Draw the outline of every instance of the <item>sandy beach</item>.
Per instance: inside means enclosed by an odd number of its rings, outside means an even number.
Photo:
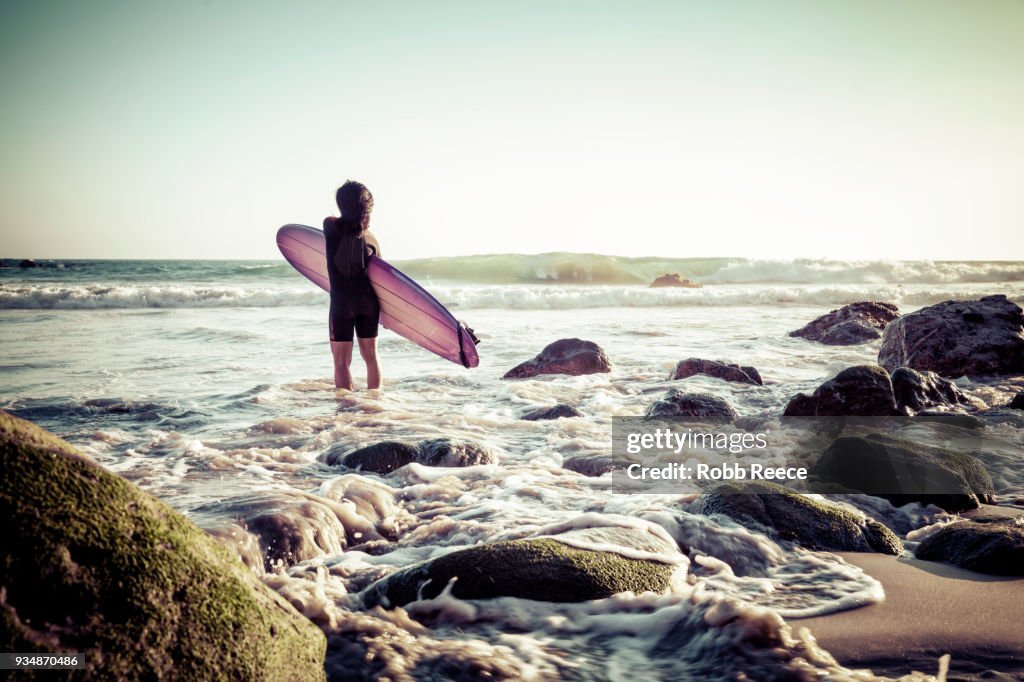
[[[826,616],[790,620],[794,628],[808,627],[819,643],[845,665],[852,668],[870,668],[877,674],[898,676],[914,670],[935,672],[940,655],[951,654],[950,675],[953,680],[964,676],[993,679],[982,674],[992,669],[1016,679],[1024,679],[1024,640],[1021,629],[1021,614],[1024,609],[1024,579],[995,577],[963,570],[946,564],[866,553],[841,553],[842,557],[881,582],[886,592],[885,602]]]

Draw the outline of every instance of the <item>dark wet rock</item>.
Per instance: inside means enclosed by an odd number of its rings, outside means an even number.
[[[19,267],[24,268],[33,268],[38,267],[36,263],[31,259],[25,259],[19,262]]]
[[[30,423],[0,412],[0,516],[5,524],[0,539],[0,649],[46,653],[83,652],[87,664],[82,679],[251,679],[254,671],[267,680],[324,679],[325,638],[321,630],[306,619],[224,547],[174,510],[77,452],[72,446]]]
[[[790,333],[790,336],[803,338],[829,345],[851,345],[863,343],[880,338],[882,330],[892,321],[899,317],[899,310],[895,305],[879,302],[857,302],[832,311],[817,318],[800,329]]]
[[[753,367],[695,358],[679,361],[669,379],[674,380],[684,379],[697,374],[702,374],[728,381],[756,385],[762,385],[763,381],[758,371]]]
[[[498,457],[493,451],[479,444],[469,441],[441,438],[420,442],[417,460],[420,464],[436,467],[464,467],[485,464],[497,463]]]
[[[614,458],[606,455],[590,456],[581,455],[568,458],[563,461],[563,468],[567,469],[586,476],[593,477],[598,477],[615,470],[628,466],[631,462]]]
[[[650,286],[650,288],[675,287],[682,288],[702,288],[702,284],[693,281],[689,279],[683,278],[677,273],[668,273],[657,277]]]
[[[822,384],[812,395],[800,394],[791,399],[784,412],[784,416],[891,416],[897,414],[892,383],[888,373],[882,368],[875,365],[862,365],[845,369],[832,379]]]
[[[829,446],[809,471],[810,475],[822,481],[843,486],[851,492],[861,492],[885,498],[897,506],[913,502],[935,505],[952,512],[977,508],[980,502],[992,502],[994,491],[991,477],[979,461],[970,455],[947,448],[924,444],[883,434],[873,434],[867,437],[851,436],[839,438]]]
[[[950,524],[922,541],[915,552],[915,558],[932,561],[943,561],[971,571],[1004,576],[1024,576],[1024,525],[1019,518],[984,518],[977,521],[961,521]]]
[[[559,340],[548,345],[533,359],[520,364],[507,372],[503,378],[507,379],[518,378],[528,378],[544,374],[557,374],[580,375],[611,372],[611,363],[604,351],[594,342],[574,338]]]
[[[529,412],[520,418],[531,421],[548,420],[553,420],[563,418],[583,417],[583,413],[571,405],[565,404],[559,404],[549,407],[542,407]]]
[[[384,441],[354,451],[345,455],[329,453],[327,463],[332,464],[340,463],[349,468],[382,474],[386,474],[417,460],[419,453],[419,447],[396,441]],[[334,455],[333,461],[329,458]]]
[[[1013,399],[1010,401],[1006,407],[1010,409],[1024,410],[1024,390],[1015,395]]]
[[[442,467],[460,467],[496,463],[498,459],[498,454],[482,445],[467,441],[443,438],[419,442],[415,445],[396,441],[385,441],[344,454],[339,451],[329,451],[325,457],[325,462],[329,464],[340,464],[349,468],[381,474],[388,474],[403,466],[415,462],[429,466]]]
[[[366,607],[403,605],[421,598],[435,598],[455,578],[451,594],[461,599],[483,599],[511,597],[550,602],[578,602],[606,598],[623,591],[665,593],[679,578],[679,565],[646,558],[629,558],[616,552],[581,549],[573,545],[615,545],[637,551],[682,557],[677,547],[648,532],[631,528],[603,527],[569,531],[555,536],[489,543],[456,551],[397,572],[370,586],[362,595]]]
[[[907,414],[911,414],[929,411],[961,411],[965,409],[984,407],[983,403],[964,394],[955,384],[935,373],[929,371],[921,372],[902,366],[892,373],[891,378],[898,411]]]
[[[947,377],[1020,373],[1024,372],[1024,311],[1002,294],[971,301],[949,301],[930,306],[899,318],[885,329],[879,354],[879,364],[893,372],[901,366],[922,371],[930,370]]]
[[[747,527],[764,532],[773,538],[794,542],[809,549],[832,551],[873,551],[893,555],[901,554],[903,548],[899,539],[889,528],[859,513],[836,505],[807,498],[774,483],[762,482],[730,482],[717,485],[701,493],[698,503],[701,514],[723,514]]]
[[[691,417],[702,420],[721,422],[734,422],[738,417],[737,411],[725,400],[712,394],[700,393],[685,393],[673,388],[668,391],[663,397],[649,406],[645,414],[645,418],[672,417]]]
[[[247,532],[255,539],[260,565],[252,567],[269,572],[315,558],[338,554],[353,546],[369,542],[396,539],[384,530],[384,520],[379,513],[368,520],[351,507],[314,494],[291,490],[278,490],[252,493],[198,507],[195,520],[212,534],[238,547],[243,560],[250,564],[254,558],[249,554],[248,539],[238,535],[238,531]],[[224,525],[224,519],[231,519],[236,525]]]

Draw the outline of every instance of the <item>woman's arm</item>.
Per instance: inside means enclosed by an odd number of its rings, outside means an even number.
[[[379,243],[375,236],[367,229],[364,233],[364,238],[367,244],[369,244],[374,250],[375,255],[382,258],[382,256]]]

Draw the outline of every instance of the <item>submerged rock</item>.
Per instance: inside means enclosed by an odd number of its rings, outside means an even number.
[[[464,467],[485,464],[497,463],[498,459],[497,455],[491,450],[482,445],[473,442],[444,438],[440,438],[421,442],[418,447],[419,451],[416,461],[427,466],[440,467]]]
[[[1024,390],[1015,395],[1013,399],[1008,403],[1007,408],[1011,409],[1024,410]]]
[[[414,462],[434,467],[463,467],[476,465],[497,463],[499,458],[494,451],[482,445],[468,441],[442,438],[423,441],[414,445],[396,441],[385,441],[344,454],[336,451],[329,452],[324,461],[329,464],[340,464],[349,468],[381,474],[388,474],[401,467]]]
[[[533,359],[520,364],[507,372],[503,379],[528,378],[544,374],[555,374],[580,375],[611,372],[611,363],[603,349],[593,342],[574,338],[559,340],[548,345]]]
[[[599,477],[609,472],[628,466],[631,462],[627,460],[617,459],[609,455],[600,455],[594,456],[580,455],[563,460],[563,468],[567,469],[588,477]]]
[[[645,414],[645,418],[672,417],[691,417],[701,420],[732,423],[738,418],[737,412],[726,400],[710,394],[702,393],[685,393],[673,388],[668,391],[663,397],[649,406]]]
[[[459,599],[485,599],[509,597],[552,602],[578,602],[606,598],[623,591],[668,593],[685,575],[684,563],[667,563],[654,555],[683,558],[677,547],[648,532],[631,528],[607,527],[567,531],[556,536],[489,543],[455,551],[402,570],[371,585],[363,594],[364,606],[401,606],[417,600],[437,597],[455,578],[451,593]],[[610,545],[617,545],[651,557],[633,558],[603,548]],[[574,545],[601,546],[603,550],[582,549]]]
[[[835,440],[808,471],[810,475],[823,481],[840,485],[852,492],[860,492],[885,498],[897,506],[913,502],[935,505],[952,512],[977,508],[980,502],[993,502],[994,489],[991,477],[979,461],[972,456],[941,447],[923,444],[883,434],[874,434],[868,437],[848,436]]]
[[[899,318],[885,329],[879,354],[879,364],[891,371],[903,366],[922,371],[933,371],[946,377],[1019,373],[1024,372],[1024,311],[1002,294],[969,301],[949,301],[930,306]]]
[[[790,400],[784,412],[784,416],[891,416],[897,414],[892,382],[888,373],[881,367],[874,365],[862,365],[845,369],[832,379],[824,383],[809,396],[801,393]]]
[[[0,411],[0,516],[5,522],[0,538],[0,646],[5,651],[82,652],[87,664],[82,676],[112,679],[249,679],[256,675],[266,680],[324,679],[324,633],[267,586],[224,547],[174,510],[78,453],[73,447],[35,425]]]
[[[809,549],[832,551],[872,551],[899,556],[903,549],[902,543],[889,528],[855,511],[832,504],[811,499],[773,483],[763,482],[730,482],[717,485],[701,494],[697,502],[702,514],[723,514],[747,527],[764,532],[773,538],[794,542]]]
[[[924,539],[915,552],[915,558],[932,561],[944,561],[968,570],[995,575],[1012,576],[1024,576],[1024,518],[1010,518],[988,519],[983,522],[966,520],[952,523]]]
[[[967,408],[977,408],[984,407],[984,403],[967,396],[953,383],[930,371],[921,372],[902,366],[892,373],[891,377],[898,413],[913,414],[927,411],[932,412],[961,411]]]
[[[19,263],[19,267],[24,268],[33,268],[38,267],[34,260],[30,259],[24,259]]]
[[[882,330],[892,321],[899,317],[899,310],[895,305],[879,302],[857,302],[832,311],[817,318],[800,329],[790,333],[790,336],[803,338],[829,345],[851,345],[863,343],[880,338]]]
[[[325,459],[328,464],[341,464],[349,468],[362,470],[382,474],[389,473],[416,460],[419,453],[417,446],[395,441],[383,441],[345,454],[338,451],[331,451]]]
[[[702,374],[732,382],[743,383],[757,385],[762,385],[763,381],[758,371],[753,367],[696,358],[689,358],[678,363],[670,377],[671,380],[680,380],[698,374]]]
[[[571,405],[565,404],[559,404],[549,407],[542,407],[531,411],[521,417],[522,419],[530,421],[549,420],[564,418],[582,417],[583,413]]]
[[[702,284],[693,281],[689,279],[683,278],[677,273],[668,273],[657,277],[652,283],[649,288],[675,287],[682,288],[703,288]]]

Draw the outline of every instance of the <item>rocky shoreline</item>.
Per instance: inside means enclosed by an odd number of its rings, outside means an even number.
[[[4,616],[0,639],[9,650],[86,651],[91,671],[113,671],[125,678],[168,676],[172,667],[200,678],[244,678],[258,668],[267,679],[324,679],[325,634],[260,579],[276,571],[354,548],[378,556],[403,532],[403,501],[384,481],[407,467],[451,468],[500,467],[506,454],[478,442],[443,437],[325,448],[320,461],[343,474],[334,489],[299,495],[260,494],[217,502],[215,511],[236,517],[237,526],[201,529],[170,508],[81,455],[68,444],[25,421],[0,412],[2,446],[0,502],[8,531],[0,546],[6,572],[0,591]],[[953,484],[956,492],[879,494],[874,497],[894,509],[909,503],[933,506],[946,521],[934,529],[893,528],[841,495],[827,499],[797,494],[769,483],[723,483],[679,504],[681,510],[749,528],[783,546],[844,554],[876,571],[885,590],[910,590],[905,557],[914,554],[913,569],[945,575],[955,566],[974,575],[1024,577],[1024,530],[1014,517],[954,516],[967,510],[1017,509],[997,497],[992,477],[973,453],[920,445],[883,434],[875,438],[836,437],[822,450],[811,471],[846,491],[876,486],[894,460],[923,479]],[[844,417],[957,418],[956,428],[981,429],[996,423],[1024,428],[1023,393],[1005,405],[990,406],[955,383],[960,376],[1024,375],[1024,312],[1002,295],[971,301],[948,301],[902,316],[894,306],[875,302],[855,303],[821,317],[792,334],[813,343],[844,345],[880,341],[878,364],[847,367],[809,393],[794,393],[783,413],[762,415],[757,419]],[[360,609],[388,609],[422,600],[515,598],[565,604],[604,599],[623,592],[669,594],[687,585],[687,571],[702,552],[645,526],[595,526],[554,530],[541,536],[462,547],[367,582],[358,596]],[[760,389],[772,382],[772,371],[726,360],[689,357],[678,362],[668,380],[679,383],[646,406],[647,418],[684,417],[742,426],[749,410],[722,396],[685,389],[694,376],[717,378],[740,391]],[[503,378],[513,381],[548,375],[578,376],[612,371],[612,359],[593,341],[572,338],[553,341],[535,357],[509,369]],[[877,606],[801,622],[845,652],[834,624],[840,617],[877,653],[886,644],[857,622],[859,612],[877,628],[906,626],[903,613],[880,618]],[[565,475],[603,476],[621,466],[614,458],[566,458]],[[587,416],[567,401],[521,414],[522,421],[571,420]],[[232,640],[233,658],[211,671],[210,651]],[[62,608],[45,610],[27,597],[39,593],[59,593]],[[913,666],[925,661],[926,640],[899,639],[920,653]],[[1010,671],[1024,652],[1010,648],[1001,657]],[[851,665],[864,661],[853,652],[839,662]],[[889,660],[886,672],[910,672]],[[856,478],[866,471],[876,478],[868,483]]]

